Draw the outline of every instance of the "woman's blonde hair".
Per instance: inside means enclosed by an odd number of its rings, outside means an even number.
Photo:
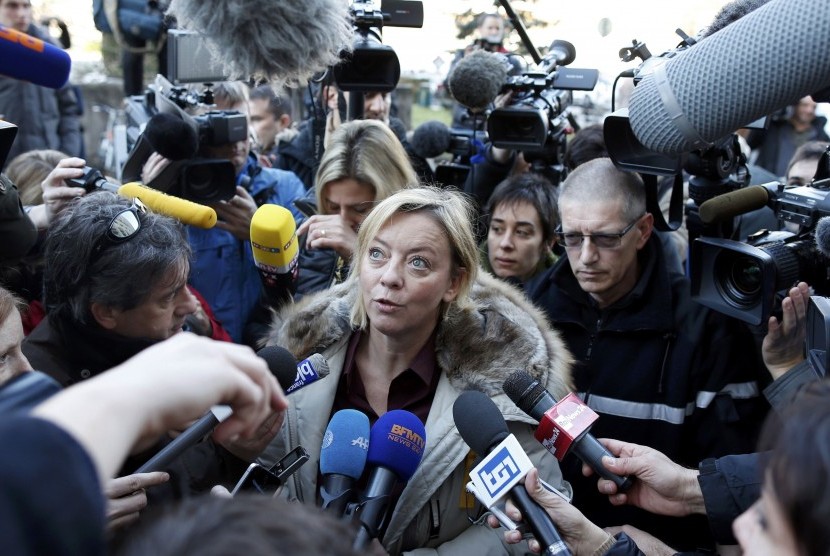
[[[370,187],[374,190],[376,202],[383,200],[401,189],[418,184],[418,177],[401,142],[386,124],[373,120],[355,120],[343,124],[334,132],[322,158],[316,175],[315,190],[318,209],[320,213],[324,212],[324,190],[329,183],[352,178],[359,183]]]
[[[24,152],[20,154],[10,161],[6,170],[7,177],[18,187],[21,202],[25,205],[39,205],[43,203],[41,184],[62,159],[69,158],[69,155],[57,150],[44,149]]]
[[[357,284],[361,270],[361,262],[365,260],[370,243],[394,215],[401,213],[422,213],[431,217],[442,229],[449,244],[452,260],[452,271],[454,277],[461,272],[458,293],[454,301],[442,307],[442,316],[453,308],[468,308],[474,306],[470,296],[470,291],[478,273],[478,252],[473,231],[472,224],[475,213],[473,206],[461,192],[429,186],[400,190],[378,204],[366,218],[360,228],[351,273],[348,280],[357,293],[355,302],[351,309],[350,318],[352,326],[365,330],[368,323],[362,292]]]

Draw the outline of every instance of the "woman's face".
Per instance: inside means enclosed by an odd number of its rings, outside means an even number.
[[[399,213],[392,217],[369,242],[367,251],[361,261],[359,282],[363,297],[364,308],[368,317],[370,330],[398,339],[403,339],[429,334],[438,323],[441,304],[455,299],[461,282],[461,275],[457,272],[453,275],[450,244],[443,229],[429,216],[423,213]]]
[[[323,204],[322,213],[328,215],[340,215],[344,222],[356,232],[365,218],[374,206],[375,192],[371,186],[363,184],[351,178],[329,182],[324,188],[322,198]]]
[[[799,553],[794,534],[770,485],[770,480],[768,475],[762,491],[762,497],[751,507],[733,522],[733,531],[744,553],[760,556],[797,556]]]
[[[495,274],[501,278],[515,277],[523,281],[531,277],[546,249],[543,240],[541,222],[537,211],[530,203],[522,201],[510,204],[503,203],[497,206],[493,212],[487,238],[489,262]]]

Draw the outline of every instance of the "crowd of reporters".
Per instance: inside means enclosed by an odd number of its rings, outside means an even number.
[[[391,115],[392,96],[383,90],[360,95],[364,118],[345,122],[342,106],[350,97],[333,83],[319,88],[326,120],[292,124],[284,101],[267,88],[226,81],[215,85],[212,109],[245,115],[253,134],[233,143],[199,146],[199,156],[233,163],[234,195],[209,203],[219,217],[214,229],[200,229],[149,209],[140,200],[78,186],[89,169],[84,160],[59,151],[28,150],[7,163],[2,184],[2,272],[0,276],[0,407],[8,408],[0,434],[9,450],[1,462],[0,535],[9,553],[101,554],[264,553],[516,554],[554,551],[540,542],[548,524],[573,554],[706,553],[738,544],[748,553],[824,554],[827,549],[828,387],[804,354],[811,286],[802,281],[785,290],[779,313],[755,328],[691,300],[686,241],[656,229],[640,176],[614,167],[598,127],[584,127],[570,137],[561,170],[523,165],[523,152],[483,144],[465,183],[444,184],[437,180],[435,161],[416,152],[402,123]],[[514,492],[502,509],[484,505],[467,481],[489,455],[472,451],[452,416],[469,390],[487,394],[534,469],[521,479],[542,517]],[[535,434],[537,422],[505,394],[504,383],[516,369],[526,371],[557,400],[572,392],[599,417],[592,429],[609,454],[601,465],[633,483],[624,489],[572,454],[560,459]],[[827,138],[805,113],[809,97],[775,123],[776,132],[749,136],[750,159],[792,187],[810,182],[829,155]],[[369,446],[369,461],[356,472],[347,509],[319,511],[331,486],[322,462],[338,412],[358,409],[373,427],[406,412],[385,438]],[[279,205],[291,212],[298,252],[287,291],[271,291],[252,241],[254,216],[263,205]],[[323,354],[329,376],[288,397],[257,350],[280,345],[297,361]],[[272,498],[229,492],[253,463],[272,470],[299,448],[311,456]],[[232,416],[162,469],[139,470],[217,403],[231,406]],[[155,151],[142,163],[142,182],[151,182],[172,162]],[[501,30],[484,31],[493,14],[480,18],[482,39],[471,49],[496,50]],[[41,376],[45,401],[28,399],[18,388],[30,376]],[[739,240],[776,219],[768,214],[742,220]],[[525,527],[506,531],[499,512]]]

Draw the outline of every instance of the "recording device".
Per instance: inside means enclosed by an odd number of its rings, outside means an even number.
[[[347,506],[347,514],[358,527],[358,531],[353,543],[353,548],[358,551],[366,549],[372,539],[382,538],[394,508],[390,504],[390,497],[396,483],[407,483],[419,466],[425,449],[426,437],[424,425],[416,415],[404,410],[391,410],[379,418],[371,428],[366,464],[369,474],[366,486],[358,502]]]
[[[423,26],[423,5],[421,1],[383,0],[379,10],[376,2],[372,0],[354,0],[349,10],[354,27],[354,38],[351,50],[343,53],[341,61],[335,66],[333,71],[335,80],[339,89],[345,91],[364,92],[391,92],[397,85],[400,75],[400,64],[396,53],[391,47],[382,43],[382,26],[408,27],[419,28]]]
[[[511,374],[503,384],[504,393],[523,411],[538,421],[539,425],[534,436],[560,462],[569,453],[573,453],[602,477],[615,483],[621,493],[630,488],[633,483],[632,477],[621,477],[608,470],[602,463],[602,456],[614,457],[589,432],[591,425],[599,416],[572,393],[557,402],[549,392],[526,371],[518,371]]]
[[[18,128],[17,126],[9,122],[0,119],[0,171],[5,166],[6,160],[16,137]]]
[[[255,263],[259,271],[261,280],[271,307],[278,308],[291,299],[296,289],[296,282],[299,270],[298,262],[299,250],[296,232],[296,224],[290,211],[282,206],[271,204],[264,204],[256,210],[250,224],[250,242]]]
[[[154,212],[174,218],[185,224],[207,229],[212,228],[218,219],[214,209],[149,188],[137,183],[129,183],[122,185],[115,184],[106,180],[99,170],[85,166],[81,177],[63,180],[68,186],[84,188],[88,192],[99,190],[109,191],[131,199],[137,198],[146,206]]]
[[[157,152],[172,162],[147,184],[158,190],[200,203],[209,203],[232,198],[236,190],[236,170],[229,160],[210,159],[197,156],[202,147],[219,146],[246,140],[248,136],[246,115],[234,111],[211,110],[213,95],[209,83],[201,90],[174,85],[159,74],[145,94],[128,97],[126,106],[128,147],[131,149],[121,173],[123,181],[141,181],[143,165],[153,152]],[[205,112],[194,117],[188,113],[199,109]]]
[[[309,455],[303,447],[299,446],[292,450],[277,462],[274,466],[267,468],[257,463],[253,463],[248,467],[231,492],[232,497],[241,491],[251,491],[267,495],[273,495],[276,490],[283,485],[288,478],[309,460]]]
[[[432,120],[422,124],[414,130],[410,143],[415,154],[424,158],[436,158],[447,153],[451,154],[451,159],[440,158],[436,161],[436,165],[434,170],[436,182],[446,185],[450,185],[462,188],[469,172],[471,159],[483,145],[486,137],[483,131],[476,131],[465,129],[448,128],[443,122]]]
[[[206,50],[214,57],[221,74],[229,79],[248,79],[252,77],[268,81],[278,90],[287,85],[297,85],[338,62],[342,50],[351,48],[353,34],[349,11],[343,0],[286,0],[268,3],[265,10],[260,0],[237,0],[230,2],[223,0],[172,0],[166,14],[175,18],[180,29],[198,33],[205,42]],[[184,62],[181,67],[194,62]]]
[[[71,68],[71,59],[68,53],[61,49],[38,38],[18,31],[4,25],[0,25],[0,74],[16,79],[27,81],[40,86],[56,89],[63,87],[68,81]]]
[[[370,440],[370,426],[368,418],[364,413],[351,409],[344,409],[335,413],[331,419],[324,434],[319,464],[322,477],[320,491],[322,509],[338,517],[343,516],[348,504],[355,495],[354,486],[363,473],[367,459]]]
[[[701,205],[700,212],[702,218],[715,222],[765,206],[772,208],[779,222],[790,223],[798,232],[762,230],[749,236],[745,242],[716,238],[700,238],[692,244],[691,258],[695,263],[691,268],[692,298],[703,305],[756,326],[765,323],[778,309],[789,288],[799,281],[805,281],[820,295],[830,294],[830,273],[828,255],[830,251],[830,221],[824,219],[830,215],[830,148],[822,154],[814,180],[807,186],[789,187],[775,182],[761,186],[753,186],[713,198]]]
[[[315,354],[299,363],[288,350],[279,346],[267,346],[256,353],[265,360],[270,370],[285,391],[293,391],[329,374],[328,364],[322,355]],[[231,408],[226,405],[216,405],[201,418],[169,443],[139,468],[135,473],[142,473],[163,470],[187,450],[199,442],[232,414]]]
[[[474,452],[487,455],[471,472],[470,477],[480,495],[486,496],[487,502],[485,506],[490,507],[510,495],[542,548],[542,553],[549,555],[569,555],[570,553],[546,511],[530,497],[523,483],[525,475],[533,466],[517,439],[509,431],[502,415],[492,400],[484,392],[464,391],[456,400],[453,406],[453,417],[459,433]]]
[[[830,365],[830,298],[813,295],[810,299],[806,314],[807,324],[806,351],[808,360],[813,370],[819,378],[824,378]]]
[[[213,83],[228,80],[228,75],[224,68],[209,47],[205,36],[197,32],[183,29],[169,29],[167,33],[167,73],[166,77],[171,83],[178,85],[189,83]]]

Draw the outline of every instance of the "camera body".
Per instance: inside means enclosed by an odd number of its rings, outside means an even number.
[[[692,262],[691,269],[692,297],[703,305],[753,325],[762,325],[775,312],[788,290],[799,281],[805,281],[820,295],[830,293],[830,262],[816,246],[815,228],[819,219],[830,215],[830,180],[821,180],[812,185],[787,188],[782,184],[770,187],[770,204],[779,220],[798,227],[799,233],[763,230],[749,237],[747,243],[717,238],[698,238],[692,245]]]
[[[247,119],[245,115],[235,111],[212,110],[195,116],[187,112],[214,104],[210,84],[205,84],[201,90],[174,85],[159,74],[144,95],[133,96],[128,99],[126,112],[128,119],[127,132],[128,140],[133,142],[130,153],[122,171],[122,182],[141,181],[142,166],[155,149],[147,138],[146,127],[153,115],[162,113],[171,115],[182,120],[198,138],[198,148],[223,145],[246,140],[248,136]],[[197,156],[174,160],[147,185],[165,193],[199,203],[207,203],[230,199],[234,196],[236,184],[236,170],[230,161]]]

